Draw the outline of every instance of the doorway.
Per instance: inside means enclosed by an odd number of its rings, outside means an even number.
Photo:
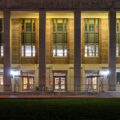
[[[87,71],[86,74],[86,90],[89,92],[97,92],[98,90],[98,79],[100,76],[99,75],[99,71]]]
[[[53,87],[54,91],[62,92],[63,90],[63,92],[67,90],[67,85],[66,72],[54,72],[53,75]]]
[[[23,86],[22,84],[23,87],[23,90],[32,91],[34,87],[34,77],[30,76],[23,76],[22,79]]]

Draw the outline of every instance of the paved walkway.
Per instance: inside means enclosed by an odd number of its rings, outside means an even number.
[[[0,95],[0,99],[5,98],[11,98],[12,99],[19,98],[23,99],[21,98],[26,99],[65,99],[63,98],[69,99],[73,99],[86,98],[95,98],[99,96],[91,95],[92,96],[88,95],[76,95],[72,96],[68,95],[70,96],[66,95],[68,96],[62,95]]]

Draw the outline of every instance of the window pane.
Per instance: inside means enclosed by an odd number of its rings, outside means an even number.
[[[87,24],[85,24],[85,32],[87,32]]]
[[[86,44],[85,46],[85,56],[88,56],[87,52],[88,48]]]
[[[97,44],[96,47],[96,56],[98,56],[99,52],[98,54],[99,48]]]
[[[63,32],[63,23],[57,23],[57,32]]]
[[[0,85],[3,85],[3,78],[4,77],[0,76]]]
[[[31,45],[26,45],[25,48],[25,55],[27,56],[31,56]]]
[[[116,48],[116,56],[119,56],[119,45],[117,43]]]
[[[94,46],[95,45],[89,45],[89,56],[94,56],[94,50],[95,52]]]
[[[3,44],[1,47],[1,56],[5,55],[4,54],[3,49]]]
[[[63,46],[61,45],[57,45],[57,56],[63,56]]]
[[[32,41],[31,42],[32,33],[23,33],[24,35],[24,43],[31,43]]]
[[[67,32],[67,24],[64,24],[64,32]]]
[[[24,45],[22,45],[22,56],[24,56]]]
[[[58,55],[56,54],[57,50],[56,52],[56,46],[54,44],[53,49],[53,56],[54,56]]]
[[[55,30],[55,24],[53,24],[53,32],[57,32]]]
[[[120,85],[120,72],[117,72],[117,83],[119,83]]]
[[[116,27],[116,31],[119,32],[119,23],[117,23]]]
[[[33,45],[33,55],[34,57],[36,53],[35,46],[36,45]]]

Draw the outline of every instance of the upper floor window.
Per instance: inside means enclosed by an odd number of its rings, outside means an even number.
[[[3,38],[4,28],[3,19],[0,19],[0,56],[3,56]]]
[[[21,35],[22,41],[21,40],[22,44],[21,48],[22,47],[21,49],[22,51],[22,56],[26,56],[29,57],[31,56],[35,56],[35,19],[23,19],[22,22],[22,31]]]
[[[53,19],[53,56],[67,56],[67,19]]]
[[[85,57],[90,56],[98,56],[99,52],[99,20],[98,19],[94,19],[90,18],[92,19],[85,19],[85,37],[84,35],[85,39]]]
[[[116,56],[120,56],[120,19],[117,19],[116,24]]]

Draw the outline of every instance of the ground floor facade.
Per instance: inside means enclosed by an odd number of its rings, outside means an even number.
[[[106,64],[102,65],[98,64],[82,64],[81,67],[81,81],[80,86],[78,91],[75,91],[74,88],[74,65],[72,64],[48,64],[47,63],[46,68],[45,85],[44,92],[59,92],[63,93],[72,92],[78,92],[87,93],[92,92],[92,93],[109,91],[108,72],[108,65]],[[28,65],[24,64],[22,65],[14,65],[11,70],[10,74],[11,78],[11,92],[37,92],[41,91],[39,89],[39,65],[37,64],[33,65],[29,64]],[[1,65],[0,80],[0,92],[4,92],[3,71],[2,67]],[[118,91],[120,90],[119,77],[117,77],[116,87],[116,91]],[[118,66],[116,71],[116,75],[120,72],[119,65]]]

